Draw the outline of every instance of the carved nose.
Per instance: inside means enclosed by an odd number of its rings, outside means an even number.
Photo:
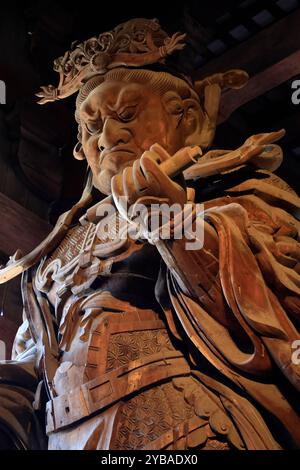
[[[98,146],[101,151],[105,149],[109,149],[121,144],[125,144],[129,142],[131,137],[130,131],[124,128],[124,124],[117,121],[114,119],[108,118],[105,123],[100,137],[98,142]]]

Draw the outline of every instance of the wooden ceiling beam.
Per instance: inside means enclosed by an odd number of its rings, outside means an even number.
[[[251,76],[279,62],[300,49],[300,36],[299,32],[300,16],[300,8],[256,34],[247,40],[229,50],[220,56],[211,60],[200,68],[197,78],[203,78],[211,74],[224,71],[235,68],[240,68],[246,70]]]
[[[241,106],[287,81],[300,73],[300,49],[281,60],[250,78],[248,83],[244,88],[237,90],[229,90],[222,96],[219,115],[219,124],[227,120],[233,112]],[[291,97],[294,90],[291,89]]]

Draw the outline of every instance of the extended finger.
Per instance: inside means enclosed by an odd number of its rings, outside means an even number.
[[[124,195],[123,190],[123,186],[122,175],[116,175],[112,177],[111,182],[111,186],[112,194],[116,196],[117,197]]]
[[[151,190],[151,194],[155,195],[159,194],[162,188],[161,181],[165,179],[161,175],[165,176],[161,171],[157,162],[157,155],[153,152],[149,151],[145,151],[140,160],[140,167],[143,174],[147,181],[148,186]]]
[[[132,167],[128,167],[124,169],[122,177],[122,181],[124,194],[129,204],[134,203],[137,198],[137,191],[135,187],[132,175]]]
[[[125,202],[126,198],[124,196],[123,179],[122,175],[114,175],[111,181],[111,190],[114,202],[118,210],[122,215],[126,217],[127,211],[126,203]]]
[[[140,160],[135,160],[133,164],[132,171],[133,180],[137,191],[140,195],[142,193],[144,194],[148,188],[148,183],[141,170],[140,165]]]
[[[176,201],[182,203],[184,203],[186,199],[186,193],[184,189],[179,185],[168,177],[165,173],[151,156],[151,152],[145,152],[141,159],[141,167],[151,189],[152,189],[156,183],[156,194],[160,194],[161,197],[166,197],[172,201]],[[155,194],[153,190],[151,194]]]
[[[160,163],[172,157],[170,155],[160,144],[156,143],[150,147],[150,151],[153,152],[153,157],[157,163]],[[155,156],[156,155],[160,158],[155,158]]]

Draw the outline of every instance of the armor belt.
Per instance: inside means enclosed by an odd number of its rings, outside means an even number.
[[[183,355],[178,351],[171,351],[162,357],[161,353],[152,355],[148,357],[131,362],[125,366],[120,367],[100,377],[83,384],[69,393],[56,397],[48,402],[46,406],[47,418],[47,434],[60,430],[72,424],[106,408],[136,392],[145,387],[171,378],[190,374],[190,368]]]

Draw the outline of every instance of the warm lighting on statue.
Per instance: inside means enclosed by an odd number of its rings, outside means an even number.
[[[63,99],[77,92],[75,117],[78,125],[78,140],[74,149],[74,158],[88,162],[89,177],[80,201],[59,219],[51,234],[26,257],[14,257],[0,273],[0,281],[4,282],[23,272],[24,322],[17,335],[14,347],[14,362],[8,364],[11,377],[24,373],[24,382],[17,386],[8,381],[12,398],[17,403],[22,394],[27,397],[28,420],[32,432],[26,438],[27,448],[72,449],[168,449],[276,449],[297,447],[300,443],[299,419],[290,399],[292,390],[299,390],[299,363],[292,360],[293,346],[299,335],[295,321],[300,315],[299,288],[299,199],[287,184],[273,174],[282,162],[282,151],[277,142],[285,134],[282,130],[250,136],[239,148],[231,150],[215,149],[213,144],[222,92],[247,86],[248,75],[240,70],[224,71],[195,82],[171,60],[185,47],[185,34],[176,33],[170,38],[155,20],[136,19],[119,26],[112,31],[78,44],[54,63],[60,76],[59,87],[44,86],[38,94],[41,104]],[[38,416],[46,411],[46,429],[41,428]],[[206,189],[212,185],[215,196],[207,197]],[[22,433],[8,422],[19,440]],[[141,232],[132,236],[137,224]]]

